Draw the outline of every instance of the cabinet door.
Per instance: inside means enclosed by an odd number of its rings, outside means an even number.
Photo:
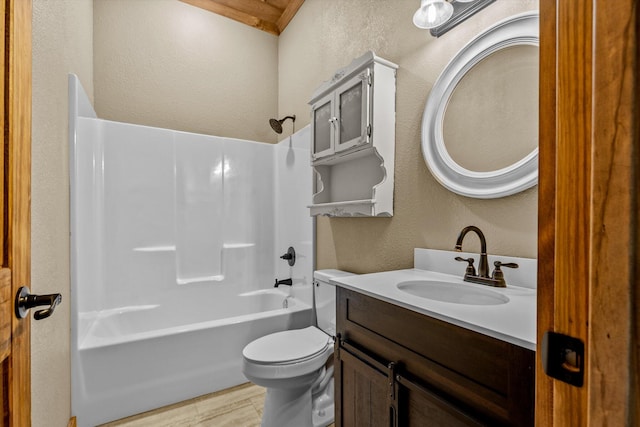
[[[337,125],[335,152],[343,151],[352,147],[369,143],[371,130],[370,107],[371,83],[371,72],[368,68],[352,78],[339,87],[336,92]]]
[[[313,105],[312,110],[311,132],[313,137],[312,142],[312,158],[313,160],[330,155],[334,153],[334,144],[335,132],[337,119],[334,115],[333,98],[335,94],[331,93]]]
[[[336,379],[337,384],[336,391],[336,427],[390,427],[392,419],[388,397],[389,393],[389,383],[387,375],[369,365],[342,348],[339,353],[337,374]]]
[[[398,424],[403,427],[433,426],[444,427],[476,427],[498,425],[490,422],[484,423],[475,419],[450,402],[414,382],[407,380],[406,377],[397,376],[399,393],[398,406],[399,417]]]

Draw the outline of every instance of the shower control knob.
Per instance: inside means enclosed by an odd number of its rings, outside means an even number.
[[[296,256],[295,251],[293,247],[289,247],[287,251],[284,255],[280,256],[281,259],[289,261],[288,262],[289,266],[293,266],[295,264]]]
[[[25,318],[31,308],[42,306],[48,306],[48,308],[36,311],[34,315],[34,320],[40,320],[49,317],[54,311],[57,305],[61,303],[62,299],[61,294],[35,295],[30,294],[29,288],[24,286],[19,288],[18,292],[15,299],[15,313],[18,318]]]

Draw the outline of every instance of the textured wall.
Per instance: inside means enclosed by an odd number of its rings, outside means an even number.
[[[420,130],[423,110],[430,89],[444,67],[460,48],[483,29],[508,16],[539,7],[536,0],[500,0],[437,40],[412,24],[412,16],[419,5],[419,0],[307,0],[282,35],[279,42],[279,115],[297,113],[300,127],[309,122],[309,107],[307,103],[313,91],[321,82],[330,78],[333,72],[367,50],[373,50],[380,56],[398,64],[396,104],[396,151],[394,216],[390,218],[319,218],[317,232],[317,268],[336,267],[361,273],[411,267],[414,247],[452,249],[459,231],[466,225],[475,224],[486,233],[490,253],[529,257],[536,257],[537,219],[537,187],[507,198],[492,200],[471,199],[453,194],[436,182],[425,165],[420,146]],[[478,250],[477,238],[469,237],[465,249]]]
[[[93,70],[92,38],[93,32],[93,0],[33,0],[33,116],[32,159],[32,291],[39,294],[59,292],[63,293],[63,301],[52,317],[44,321],[32,322],[32,426],[37,427],[65,427],[70,419],[70,365],[69,342],[70,329],[69,264],[68,132],[67,119],[67,73],[77,73],[91,97],[92,92]]]
[[[206,134],[269,142],[276,142],[276,136],[268,124],[268,119],[277,115],[277,60],[278,38],[274,36],[176,0],[101,0],[95,2],[94,29],[95,108],[99,118]]]

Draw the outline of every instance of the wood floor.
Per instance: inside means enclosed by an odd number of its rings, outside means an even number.
[[[260,427],[265,394],[265,388],[248,383],[215,393],[148,412],[105,424],[99,427],[255,427]]]
[[[264,388],[251,384],[244,384],[232,388],[152,411],[130,417],[100,426],[103,427],[229,427],[260,427],[265,394]]]

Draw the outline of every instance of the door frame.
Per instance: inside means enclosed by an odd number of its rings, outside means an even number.
[[[3,381],[3,390],[8,401],[8,414],[5,413],[5,423],[12,427],[27,427],[31,425],[31,371],[30,348],[30,318],[18,319],[15,315],[14,298],[20,286],[29,286],[31,269],[30,259],[31,247],[30,227],[31,223],[30,187],[31,183],[31,113],[32,91],[32,20],[32,0],[5,0],[5,52],[4,75],[5,87],[3,124],[5,137],[4,150],[4,199],[3,266],[11,269],[12,293],[11,291],[12,310],[8,314],[11,318],[11,353],[4,364]]]
[[[640,421],[638,398],[639,329],[637,308],[640,295],[638,242],[640,226],[638,222],[639,135],[640,103],[638,76],[639,48],[636,32],[639,24],[637,0],[618,0],[614,7],[606,0],[540,0],[540,150],[538,268],[538,332],[536,390],[536,426],[571,426],[632,425]],[[580,338],[585,344],[584,367],[584,386],[576,387],[546,376],[542,367],[542,337],[547,330]]]

